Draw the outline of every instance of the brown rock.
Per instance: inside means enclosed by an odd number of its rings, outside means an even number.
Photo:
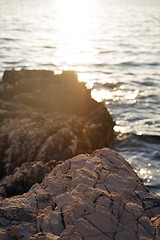
[[[89,153],[98,148],[104,147],[109,145],[113,138],[113,129],[114,123],[107,109],[101,104],[93,100],[90,96],[90,91],[86,89],[84,83],[78,82],[76,73],[71,71],[66,71],[59,75],[54,75],[52,71],[32,70],[13,71],[4,72],[3,80],[0,84],[0,180],[0,193],[1,197],[8,197],[27,192],[34,183],[40,183],[44,177],[58,162],[74,156],[80,153]]]
[[[156,194],[150,193],[128,163],[120,156],[115,152],[107,148],[95,151],[92,155],[80,155],[67,160],[63,163],[58,165],[46,176],[41,184],[36,184],[26,193],[21,196],[17,196],[6,199],[0,201],[0,235],[6,239],[14,239],[14,237],[20,239],[34,239],[89,240],[125,240],[140,240],[144,239],[146,240],[159,239],[159,230],[160,224],[159,220],[160,204],[160,199]],[[82,180],[86,178],[85,182]]]

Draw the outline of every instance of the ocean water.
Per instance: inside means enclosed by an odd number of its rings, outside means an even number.
[[[86,86],[92,89],[92,97],[98,101],[103,101],[106,106],[111,112],[116,123],[115,129],[116,135],[116,139],[112,147],[116,150],[129,161],[135,170],[149,188],[153,191],[160,193],[160,0],[154,0],[44,0],[0,0],[0,79],[5,70],[10,69],[48,69],[57,72],[71,69],[77,71],[80,81],[86,82]]]

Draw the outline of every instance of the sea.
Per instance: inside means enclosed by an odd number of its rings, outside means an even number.
[[[18,70],[23,69],[40,69],[53,70],[56,74],[64,70],[74,70],[78,73],[79,80],[85,82],[87,87],[91,89],[91,94],[94,99],[99,102],[103,102],[113,116],[115,123],[115,140],[111,147],[117,151],[131,164],[134,169],[151,191],[160,194],[160,0],[41,0],[0,0],[0,77],[1,79],[4,71],[14,69]]]

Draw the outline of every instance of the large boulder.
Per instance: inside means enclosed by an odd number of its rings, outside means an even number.
[[[26,192],[36,182],[40,183],[44,177],[58,162],[74,156],[81,153],[90,153],[95,149],[104,147],[109,145],[113,138],[113,129],[114,123],[109,113],[105,107],[91,98],[90,94],[90,90],[86,89],[84,83],[78,82],[76,73],[71,71],[66,71],[59,75],[55,75],[52,71],[34,70],[26,70],[16,71],[6,71],[0,84],[0,197],[8,197]]]
[[[125,160],[114,151],[105,148],[101,150],[97,150],[92,154],[83,154],[67,160],[63,163],[58,165],[46,176],[41,184],[36,184],[26,193],[22,195],[4,199],[0,203],[0,240],[12,240],[16,239],[27,240],[35,240],[39,239],[48,240],[125,240],[156,240],[160,239],[160,198],[154,194],[149,192],[140,179]]]

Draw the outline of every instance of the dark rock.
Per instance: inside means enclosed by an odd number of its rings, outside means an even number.
[[[56,166],[43,180],[41,184],[36,184],[26,193],[20,196],[15,196],[8,199],[7,198],[0,201],[0,239],[13,240],[11,239],[32,240],[40,239],[71,240],[144,240],[159,240],[160,217],[159,219],[160,207],[160,199],[156,194],[150,193],[128,163],[114,151],[105,148],[105,149],[95,151],[92,155],[86,154],[80,155],[68,160],[61,164]]]
[[[103,105],[93,100],[90,96],[90,90],[87,90],[83,83],[78,82],[76,73],[71,71],[64,72],[59,75],[55,75],[50,71],[40,71],[30,70],[14,71],[4,72],[3,80],[0,84],[0,180],[0,195],[3,197],[8,197],[28,191],[33,184],[37,182],[40,183],[44,177],[58,162],[74,156],[81,153],[90,153],[95,149],[104,147],[109,145],[113,138],[113,129],[114,123],[108,111]]]

